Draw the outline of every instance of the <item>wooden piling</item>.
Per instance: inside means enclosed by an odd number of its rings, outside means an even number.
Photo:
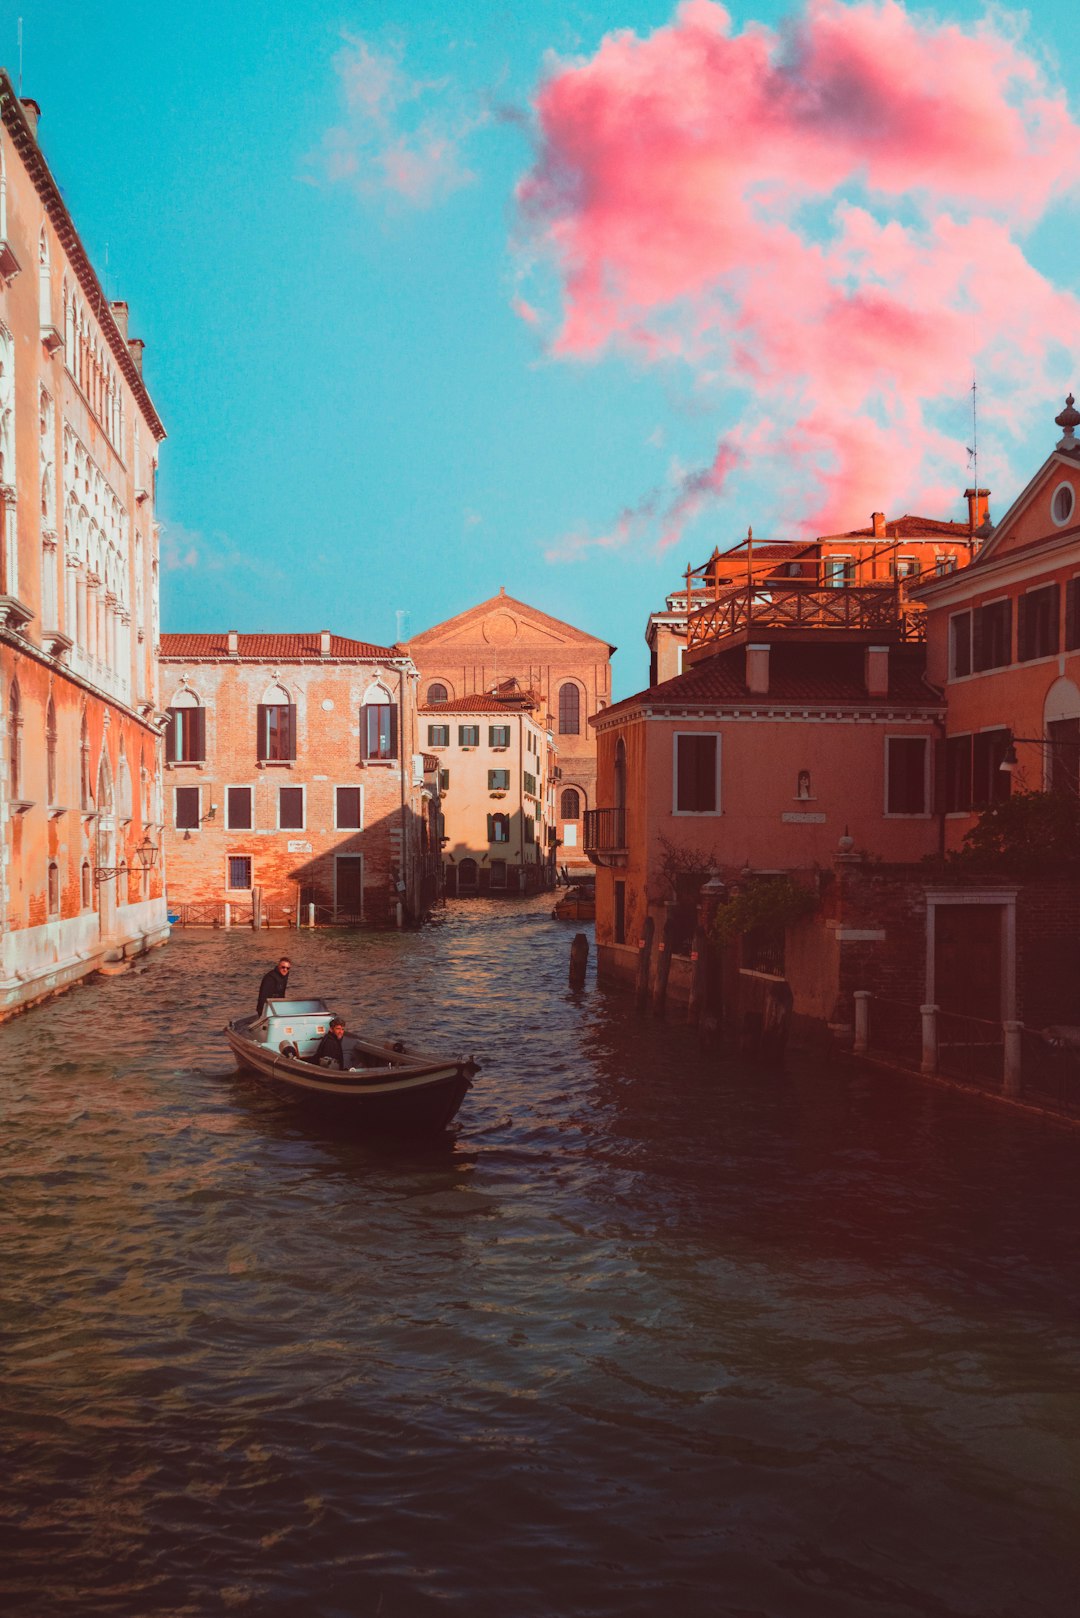
[[[645,918],[639,949],[635,990],[635,1000],[639,1009],[643,1009],[647,1006],[649,990],[650,959],[655,930],[655,922],[651,915]]]
[[[662,938],[658,951],[656,977],[653,994],[653,1012],[658,1017],[664,1017],[666,1010],[666,1000],[675,932],[675,922],[670,907],[665,921]]]
[[[703,928],[699,926],[694,931],[691,949],[692,973],[689,1005],[688,1006],[688,1021],[692,1026],[699,1023],[706,1005],[708,984],[708,936]]]

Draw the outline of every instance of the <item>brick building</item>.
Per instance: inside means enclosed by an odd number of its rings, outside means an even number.
[[[553,786],[556,814],[559,864],[587,866],[582,846],[583,814],[596,803],[596,745],[587,720],[611,702],[611,645],[510,596],[502,588],[499,594],[413,637],[403,648],[412,656],[420,673],[420,697],[424,704],[452,701],[473,695],[486,696],[508,678],[538,696],[540,726],[550,732],[561,772]]]
[[[142,342],[127,336],[127,305],[108,302],[38,143],[36,104],[19,100],[7,76],[0,71],[0,695],[3,705],[0,787],[0,1017],[113,962],[167,938],[162,879],[157,675],[154,657],[158,608],[157,531],[153,516],[158,447],[165,433],[142,379]]]
[[[167,710],[165,781],[169,905],[187,923],[249,923],[257,897],[268,924],[307,923],[310,905],[319,923],[390,925],[421,919],[438,893],[438,841],[417,730],[415,666],[400,651],[323,632],[311,634],[166,634],[161,637],[160,669]]]

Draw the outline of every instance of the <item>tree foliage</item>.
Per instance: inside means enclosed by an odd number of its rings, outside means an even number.
[[[1020,876],[1044,875],[1068,870],[1074,873],[1080,865],[1080,796],[1070,791],[1020,791],[982,811],[975,825],[965,835],[962,849],[948,856],[946,862],[953,871],[977,874],[1004,871]]]
[[[790,876],[751,876],[718,908],[714,924],[714,936],[719,944],[728,944],[738,936],[758,931],[781,931],[816,911],[818,900],[814,892]]]

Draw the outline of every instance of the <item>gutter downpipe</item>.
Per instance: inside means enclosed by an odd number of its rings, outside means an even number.
[[[408,899],[408,836],[405,773],[406,750],[404,728],[404,704],[403,697],[406,672],[403,663],[399,667],[398,707],[399,711],[399,756],[401,823],[400,877],[404,891],[404,899]],[[396,907],[396,923],[398,930],[402,929],[404,921],[403,894],[398,893]]]

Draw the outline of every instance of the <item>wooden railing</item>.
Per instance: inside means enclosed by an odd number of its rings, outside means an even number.
[[[860,586],[830,587],[794,582],[781,585],[754,585],[728,590],[717,600],[697,609],[688,619],[688,648],[692,648],[723,639],[747,628],[780,628],[826,630],[875,630],[909,642],[925,639],[925,617],[922,609],[904,599],[899,589],[893,586]]]
[[[586,852],[607,853],[626,851],[626,810],[622,807],[586,810],[584,818],[584,847]]]

